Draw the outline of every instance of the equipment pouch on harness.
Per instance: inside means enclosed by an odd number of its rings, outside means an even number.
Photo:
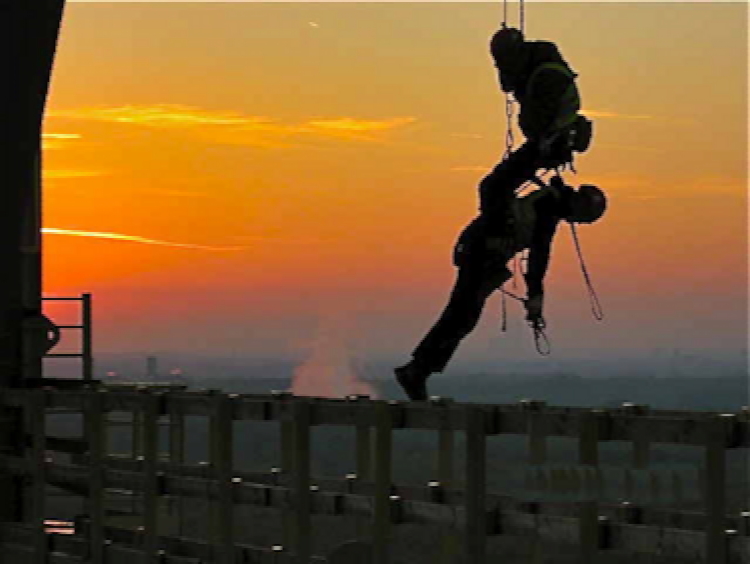
[[[592,121],[582,115],[579,114],[571,130],[571,137],[570,146],[573,151],[581,153],[585,152],[589,147],[592,139],[593,129],[593,125]]]

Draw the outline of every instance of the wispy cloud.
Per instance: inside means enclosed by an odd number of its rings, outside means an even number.
[[[323,137],[331,137],[370,142],[382,140],[379,136],[385,132],[404,127],[415,122],[417,118],[409,117],[402,117],[377,120],[360,119],[348,117],[339,118],[311,119],[293,128],[293,132],[308,133]]]
[[[344,117],[345,118],[321,119],[309,120],[305,125],[317,130],[326,131],[368,132],[384,131],[404,126],[417,121],[412,117],[393,118],[384,120],[366,120]]]
[[[66,148],[70,146],[70,142],[80,140],[82,136],[80,134],[70,133],[42,133],[42,148],[45,150],[53,150]]]
[[[81,139],[81,134],[56,133],[44,133],[42,136],[43,139]]]
[[[181,243],[124,234],[107,232],[88,231],[53,228],[43,228],[42,232],[46,234],[97,238],[131,242],[144,244],[173,247],[215,251],[239,251],[247,249],[247,247],[233,246],[215,246]]]
[[[49,111],[49,117],[134,125],[143,127],[192,131],[213,141],[234,144],[244,144],[269,148],[294,146],[290,139],[308,138],[312,136],[363,141],[377,141],[387,132],[407,126],[417,120],[413,117],[392,117],[380,119],[366,119],[351,117],[314,118],[295,123],[286,123],[263,116],[252,116],[234,112],[208,110],[192,106],[167,104],[149,106],[100,107]]]
[[[46,179],[60,179],[83,178],[96,177],[108,174],[102,171],[84,170],[62,169],[54,169],[50,170],[44,170],[42,176]]]
[[[212,251],[242,251],[250,249],[252,243],[303,245],[313,245],[331,242],[326,239],[308,238],[304,239],[296,238],[287,238],[268,236],[244,235],[234,237],[234,239],[249,244],[231,246],[207,245],[177,242],[119,233],[68,229],[50,227],[46,227],[41,230],[43,234],[94,238],[161,246]]]
[[[153,106],[129,106],[85,108],[49,111],[48,116],[55,118],[79,119],[121,123],[127,123],[159,127],[179,127],[201,125],[244,125],[261,121],[265,118],[249,118],[232,112],[212,112],[189,106],[175,105],[157,105]]]
[[[628,114],[611,111],[588,109],[582,109],[581,113],[591,118],[610,119],[624,119],[643,120],[654,119],[656,116],[643,114]]]

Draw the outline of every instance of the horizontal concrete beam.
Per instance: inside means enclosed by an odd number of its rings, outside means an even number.
[[[723,422],[724,448],[750,448],[750,423],[745,412],[731,413],[652,410],[636,411],[625,408],[601,409],[544,406],[532,409],[525,403],[500,405],[362,400],[351,401],[344,399],[302,398],[289,396],[229,394],[232,420],[287,421],[293,420],[293,407],[298,401],[310,404],[310,421],[312,425],[352,426],[375,423],[375,406],[380,403],[387,403],[393,429],[408,429],[465,431],[468,410],[480,411],[486,435],[516,434],[525,436],[533,419],[536,433],[543,436],[578,438],[584,425],[590,424],[592,412],[597,424],[598,441],[634,441],[642,437],[645,430],[651,443],[679,444],[705,447],[708,435],[713,432],[716,418]],[[144,398],[154,394],[160,397],[160,414],[175,413],[183,415],[210,416],[217,393],[207,392],[180,392],[158,393],[147,391],[115,391],[105,389],[99,390],[56,391],[47,395],[47,408],[85,410],[88,394],[102,394],[104,411],[138,411],[143,408]],[[24,390],[0,390],[0,402],[9,405],[24,405],[31,396]]]
[[[576,545],[579,540],[578,518],[575,514],[577,504],[570,504],[562,515],[560,503],[513,503],[500,496],[488,496],[485,506],[487,510],[488,534],[537,535],[542,540]],[[705,553],[705,532],[698,530],[688,530],[665,526],[624,523],[630,512],[602,514],[600,521],[600,536],[603,540],[602,550],[615,550],[651,554],[658,550],[668,556],[696,558]],[[429,501],[430,488],[395,488],[391,501],[390,520],[395,525],[406,523],[440,525],[461,529],[466,521],[464,509],[460,502],[461,493],[449,494],[443,499],[459,505]],[[323,491],[316,485],[311,493],[311,514],[334,515],[371,518],[373,514],[373,497],[367,494]],[[282,509],[289,506],[293,490],[285,486],[254,483],[236,480],[232,491],[232,503]],[[210,478],[165,474],[160,477],[160,495],[182,496],[208,500],[218,500],[218,483]],[[69,487],[82,493],[87,491],[90,471],[88,467],[48,463],[46,473],[50,484],[60,487]],[[107,468],[104,472],[106,487],[140,490],[143,472]],[[730,561],[740,563],[743,556],[750,551],[750,536],[727,532],[726,539]],[[21,458],[5,458],[6,466],[16,473],[25,474],[27,463]],[[372,484],[362,484],[361,489],[372,490]],[[356,492],[357,485],[349,483],[348,488]],[[664,542],[668,536],[669,553]]]

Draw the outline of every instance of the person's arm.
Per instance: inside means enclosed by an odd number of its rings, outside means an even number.
[[[546,198],[545,206],[540,205],[538,210],[537,221],[529,248],[529,255],[525,277],[528,294],[526,303],[527,315],[527,320],[533,322],[541,321],[543,317],[544,287],[544,280],[549,264],[552,243],[559,219],[556,208],[555,197],[551,195]]]

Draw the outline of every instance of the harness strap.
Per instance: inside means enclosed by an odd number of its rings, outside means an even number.
[[[530,97],[532,96],[534,81],[541,72],[548,69],[555,70],[564,74],[571,79],[571,83],[563,94],[561,101],[561,109],[557,118],[553,123],[553,127],[558,130],[571,125],[576,121],[578,113],[580,109],[580,99],[574,79],[578,76],[564,64],[556,62],[547,62],[536,67],[532,72],[527,81],[526,95]]]

